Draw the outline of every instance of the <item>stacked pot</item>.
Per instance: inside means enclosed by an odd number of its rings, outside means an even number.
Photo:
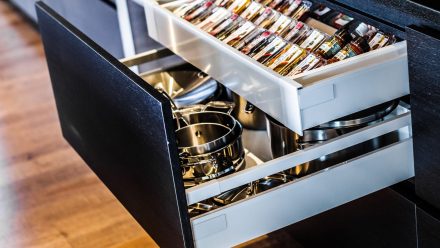
[[[173,107],[173,113],[175,117],[176,127],[175,131],[184,181],[187,188],[205,181],[223,176],[238,170],[244,166],[244,150],[241,138],[243,129],[240,123],[231,114],[236,104],[216,100],[221,99],[225,91],[224,87],[207,75],[189,66],[184,66],[179,68],[143,75],[142,78],[169,99]]]
[[[243,167],[245,154],[241,138],[243,129],[240,123],[233,117],[229,114],[235,104],[223,102],[211,102],[205,105],[193,106],[175,111],[176,119],[176,136],[179,153],[180,163],[182,170],[184,180],[187,187],[212,179],[220,177],[238,170]],[[228,112],[222,112],[221,109],[229,108]]]

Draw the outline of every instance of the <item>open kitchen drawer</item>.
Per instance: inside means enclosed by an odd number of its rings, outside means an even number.
[[[161,5],[153,0],[145,0],[144,4],[150,38],[154,39],[235,92],[242,96],[292,130],[301,135],[303,130],[362,110],[387,101],[409,94],[409,87],[407,53],[407,45],[404,41],[345,60],[300,74],[292,78],[283,77],[250,58],[186,21],[173,14],[171,10],[186,1],[174,1]]]
[[[197,247],[231,246],[273,231],[414,176],[410,113],[406,106],[398,106],[394,112],[383,121],[343,135],[320,144],[273,160],[269,160],[221,178],[207,182],[185,190],[179,163],[171,106],[168,100],[134,73],[44,4],[40,2],[37,6],[38,17],[63,134],[67,140],[118,199],[159,245],[163,247]],[[358,156],[256,195],[192,218],[188,215],[188,206],[226,191],[264,177],[321,157],[392,133],[397,134],[393,140],[372,150],[365,150]],[[150,59],[167,55],[170,51],[162,50],[156,53],[144,54],[143,58]]]

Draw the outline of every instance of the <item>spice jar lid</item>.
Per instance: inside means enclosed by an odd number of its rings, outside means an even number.
[[[356,27],[357,28],[353,31],[358,35],[356,36],[365,36],[369,30],[368,25],[362,22]]]

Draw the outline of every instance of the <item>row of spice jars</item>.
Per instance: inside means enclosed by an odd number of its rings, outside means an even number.
[[[175,10],[174,13],[190,22],[219,39],[284,76],[291,76],[326,64],[336,62],[369,51],[371,47],[375,49],[386,45],[395,39],[363,23],[359,23],[358,27],[352,32],[348,32],[348,28],[340,29],[331,37],[320,31],[312,28],[298,20],[313,7],[310,1],[286,0],[266,0],[261,3],[248,0],[219,0],[215,2],[208,0],[196,0]]]

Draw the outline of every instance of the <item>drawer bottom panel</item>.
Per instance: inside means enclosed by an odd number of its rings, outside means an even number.
[[[195,243],[197,247],[229,247],[271,232],[361,197],[414,176],[412,138],[408,138],[349,161],[334,166],[314,174],[262,193],[254,197],[236,203],[191,220],[192,229]]]

